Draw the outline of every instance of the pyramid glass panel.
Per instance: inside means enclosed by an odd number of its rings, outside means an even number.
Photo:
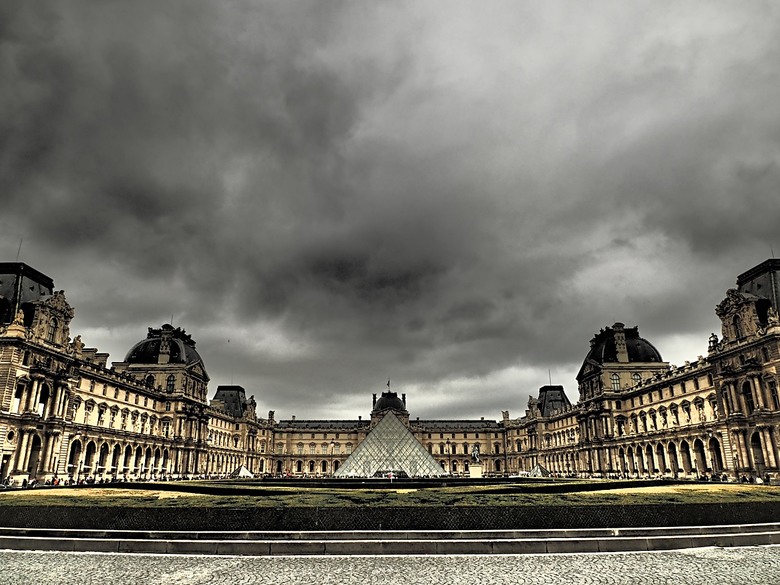
[[[402,470],[410,477],[433,476],[443,475],[444,471],[433,457],[414,436],[411,432],[392,412],[388,412],[338,470],[335,475],[339,477],[373,477],[376,472],[384,470],[397,472]]]

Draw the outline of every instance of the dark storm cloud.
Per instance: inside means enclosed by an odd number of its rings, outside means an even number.
[[[215,384],[241,382],[265,409],[304,417],[366,414],[371,396],[391,377],[422,416],[498,416],[498,408],[521,414],[529,394],[553,376],[576,398],[573,377],[595,331],[618,320],[636,326],[666,354],[664,343],[690,360],[705,350],[708,331],[717,328],[712,309],[739,273],[765,258],[777,240],[780,150],[778,9],[770,2],[630,6],[623,3],[456,4],[443,13],[437,3],[107,2],[11,2],[0,6],[0,239],[10,260],[24,237],[22,259],[51,275],[74,305],[85,339],[118,358],[151,326],[172,319],[193,334]]]

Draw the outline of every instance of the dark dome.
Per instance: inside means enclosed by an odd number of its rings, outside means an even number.
[[[659,352],[649,341],[639,336],[638,327],[624,328],[622,324],[617,323],[612,328],[608,327],[595,336],[591,341],[591,348],[586,358],[601,364],[612,362],[618,362],[615,340],[615,332],[621,330],[625,333],[626,347],[629,362],[659,363],[664,361]]]
[[[387,409],[391,409],[399,411],[405,411],[406,407],[403,401],[399,398],[395,392],[383,392],[380,398],[376,402],[372,411],[376,412]]]
[[[146,339],[136,344],[130,349],[124,361],[131,364],[158,364],[160,351],[164,337],[168,340],[169,354],[168,364],[191,364],[203,361],[195,348],[195,342],[180,328],[175,329],[170,325],[164,325],[159,329],[150,328]]]

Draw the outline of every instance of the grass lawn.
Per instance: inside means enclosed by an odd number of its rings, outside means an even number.
[[[581,491],[559,494],[511,492],[504,486],[469,486],[395,490],[310,488],[252,485],[248,495],[215,495],[175,491],[175,484],[168,484],[165,490],[155,489],[153,485],[146,489],[108,488],[104,487],[13,490],[0,492],[0,516],[3,506],[20,506],[149,507],[224,508],[289,507],[403,506],[538,506],[605,505],[734,503],[739,502],[780,502],[780,486],[732,484],[691,484],[608,489],[601,483],[592,491]],[[188,490],[197,482],[187,482]]]

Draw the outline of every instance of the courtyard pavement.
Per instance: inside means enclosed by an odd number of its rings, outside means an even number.
[[[760,585],[779,582],[780,578],[780,545],[736,548],[703,548],[669,552],[486,556],[320,557],[227,557],[0,551],[0,584],[19,585],[49,583],[64,583],[78,585],[134,584],[151,585],[194,584],[266,584],[347,585],[398,584],[402,585],[477,584],[502,585],[581,584],[636,585],[655,584]]]

